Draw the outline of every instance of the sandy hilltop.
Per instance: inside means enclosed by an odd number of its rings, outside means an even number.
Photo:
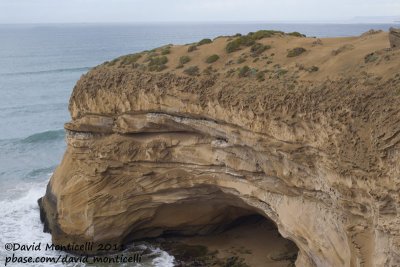
[[[185,45],[169,45],[148,51],[124,56],[96,67],[83,76],[74,88],[69,105],[72,120],[65,124],[68,146],[63,159],[51,178],[45,196],[39,200],[41,215],[56,244],[81,243],[87,242],[125,244],[135,240],[154,242],[175,255],[180,266],[395,266],[400,266],[400,51],[400,33],[393,29],[390,33],[372,30],[357,37],[335,38],[319,38],[306,37],[299,33],[285,33],[274,31],[259,31],[245,35],[225,36]]]

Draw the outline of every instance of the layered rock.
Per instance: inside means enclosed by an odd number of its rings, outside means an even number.
[[[183,68],[174,69],[180,58],[187,53],[187,46],[169,47],[167,67],[154,70],[146,57],[151,52],[143,53],[132,63],[125,57],[95,68],[79,80],[70,99],[71,122],[65,125],[68,146],[63,159],[49,182],[46,194],[40,201],[43,216],[56,244],[92,242],[122,244],[138,239],[166,234],[207,234],[223,230],[226,225],[239,217],[256,213],[271,219],[284,237],[294,241],[299,250],[296,266],[400,266],[400,260],[400,122],[400,52],[386,49],[389,45],[387,32],[359,37],[321,40],[321,45],[313,46],[314,39],[279,35],[257,41],[272,47],[252,63],[254,51],[244,47],[234,53],[225,53],[225,44],[233,38],[223,37],[192,52],[190,64],[199,68],[201,72],[193,76]],[[251,64],[249,75],[242,75],[244,63],[232,63],[232,59],[245,56]],[[287,58],[287,48],[304,47],[306,52],[295,58]],[[209,68],[203,60],[209,54],[220,54],[220,59]],[[353,48],[333,56],[332,51],[351,44]],[[263,80],[256,74],[264,65],[268,66]],[[366,55],[373,55],[373,59],[365,60]],[[232,72],[232,65],[240,67]]]
[[[400,48],[400,29],[391,28],[390,31],[389,37],[390,39],[390,43],[392,48]]]

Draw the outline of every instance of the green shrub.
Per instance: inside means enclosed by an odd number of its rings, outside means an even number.
[[[161,55],[165,55],[170,54],[170,47],[165,47],[167,48],[163,48],[161,51]]]
[[[203,70],[203,73],[206,75],[210,75],[214,72],[216,71],[211,67],[213,66],[208,66],[207,68]]]
[[[265,80],[265,72],[263,71],[261,71],[257,73],[256,77],[259,82],[260,80],[260,82]]]
[[[107,64],[109,66],[114,66],[119,60],[119,58],[113,60],[109,62],[104,63]]]
[[[271,37],[276,34],[284,34],[284,33],[280,31],[268,30],[260,30],[256,32],[251,32],[247,35],[249,36],[254,40],[259,40],[264,38],[268,38]]]
[[[211,39],[201,39],[203,40],[199,41],[197,45],[200,46],[205,44],[209,44],[213,42],[212,41]]]
[[[189,62],[191,61],[189,60],[191,60],[189,56],[181,56],[179,60],[180,64],[183,65]]]
[[[275,71],[277,72],[276,73],[278,77],[280,77],[286,75],[288,72],[288,70],[284,69],[279,69]]]
[[[256,57],[260,55],[265,51],[271,48],[272,47],[268,45],[264,45],[259,43],[256,43],[252,45],[250,50],[252,54],[253,57]]]
[[[197,46],[196,45],[192,45],[188,47],[188,52],[192,52],[196,50],[197,50]]]
[[[210,56],[206,59],[206,63],[210,64],[216,62],[220,57],[217,55],[215,54]]]
[[[378,56],[374,53],[369,53],[371,54],[366,55],[364,58],[365,63],[369,63],[374,62],[377,60],[378,60]]]
[[[138,53],[134,54],[131,54],[124,56],[120,58],[121,60],[121,64],[123,65],[127,65],[135,63],[138,59],[140,59],[142,55]],[[114,61],[113,59],[112,63]],[[114,63],[115,65],[115,62]]]
[[[152,57],[149,59],[148,68],[149,66],[149,71],[161,71],[167,68],[165,64],[168,62],[168,58],[165,56],[161,56],[157,57]]]
[[[255,43],[254,39],[248,36],[241,36],[229,42],[226,46],[226,50],[228,53],[232,53],[233,52],[241,49],[241,46],[250,46],[254,44]]]
[[[301,47],[298,47],[294,48],[288,51],[287,57],[295,57],[300,55],[304,53],[305,51],[306,53],[306,49],[305,49]]]
[[[298,32],[292,32],[290,33],[286,34],[290,36],[301,37],[305,37],[307,36]]]
[[[156,65],[150,66],[148,68],[149,71],[156,71],[158,72],[163,70],[167,68],[168,67],[164,64],[160,65]]]
[[[186,74],[191,76],[195,76],[199,74],[199,68],[196,66],[192,66],[188,68],[183,71]]]
[[[150,58],[149,66],[158,65],[166,64],[168,62],[168,58],[165,56],[160,56],[158,57],[154,57]]]
[[[239,57],[237,61],[237,64],[240,64],[245,62],[247,60],[245,58],[241,57]]]
[[[250,67],[246,65],[239,69],[239,77],[246,77],[250,75],[250,71],[251,71]]]
[[[284,33],[280,31],[266,30],[261,30],[259,31],[255,32],[251,32],[247,35],[245,36],[240,36],[237,38],[229,42],[226,47],[226,52],[231,53],[235,51],[240,50],[242,46],[251,46],[256,42],[254,41],[262,39],[264,38],[271,37],[276,34],[284,34]]]

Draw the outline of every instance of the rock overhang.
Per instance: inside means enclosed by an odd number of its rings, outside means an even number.
[[[156,215],[179,206],[187,198],[200,202],[213,195],[213,200],[221,198],[227,207],[234,205],[262,214],[275,222],[282,235],[294,241],[300,249],[297,266],[355,266],[361,262],[369,266],[390,265],[398,264],[399,216],[398,176],[399,142],[397,118],[399,105],[398,88],[400,82],[396,58],[400,55],[383,47],[384,32],[357,38],[324,39],[317,45],[313,39],[288,37],[288,47],[308,44],[312,47],[328,46],[330,58],[326,60],[323,51],[318,52],[331,68],[332,75],[329,79],[324,72],[317,74],[307,71],[295,79],[296,60],[274,57],[288,70],[290,77],[272,75],[269,82],[258,81],[257,76],[240,77],[240,71],[235,77],[227,77],[230,68],[223,68],[230,61],[223,55],[215,64],[214,71],[192,76],[166,69],[156,73],[119,63],[97,67],[82,78],[75,87],[70,103],[70,110],[73,120],[66,124],[68,147],[63,160],[51,179],[48,192],[42,201],[54,242],[61,243],[71,241],[123,242],[128,236],[139,239],[138,233],[159,233],[164,229],[196,229],[186,221],[172,227],[173,221],[164,221]],[[301,60],[303,65],[321,61],[312,58],[314,51],[307,51]],[[211,43],[197,49],[216,53],[222,40],[218,39],[213,52]],[[348,47],[350,41],[353,47],[334,56],[330,51],[332,47]],[[171,63],[180,55],[182,48],[170,47]],[[367,52],[376,54],[376,61],[367,63],[362,55]],[[337,59],[344,53],[355,54],[352,60],[341,61]],[[286,37],[281,36],[268,42],[282,42]],[[347,69],[354,69],[345,75],[336,72]],[[202,56],[201,51],[190,61]],[[185,209],[178,215],[184,217]],[[230,57],[239,56],[240,51]]]

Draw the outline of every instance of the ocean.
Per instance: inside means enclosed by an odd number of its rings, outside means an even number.
[[[187,24],[170,23],[166,24],[60,24],[0,25],[0,213],[0,264],[4,264],[7,256],[11,256],[12,252],[6,251],[4,247],[5,243],[51,243],[51,234],[43,233],[36,199],[44,195],[46,185],[55,167],[61,161],[65,146],[63,124],[69,120],[68,101],[74,85],[79,78],[92,67],[124,54],[148,50],[166,44],[184,44],[222,35],[230,35],[265,29],[281,30],[287,32],[298,31],[308,36],[325,37],[348,36],[358,35],[371,29],[387,30],[392,26],[400,28],[399,24],[286,24],[248,23],[207,23]],[[173,257],[160,250],[154,250],[155,257],[145,262],[140,266],[173,266]],[[28,252],[25,256],[58,256],[60,252]],[[13,263],[7,266],[56,266],[54,265]],[[83,264],[71,264],[68,266],[80,266]]]

